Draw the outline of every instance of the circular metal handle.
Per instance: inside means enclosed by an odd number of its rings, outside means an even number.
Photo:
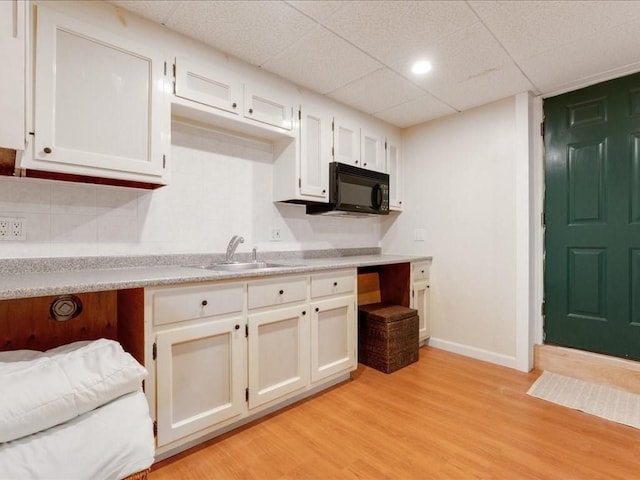
[[[43,149],[44,153],[48,154],[52,153],[52,149],[50,147],[46,147]]]
[[[232,108],[236,109],[235,108],[237,107],[237,103],[235,102],[232,103]]]
[[[421,273],[423,274],[426,272],[423,270],[421,270]]]
[[[204,306],[202,307],[207,306],[208,302],[207,300],[202,300],[201,305]]]
[[[236,324],[234,328],[236,329],[234,330],[239,330],[240,326],[241,325]]]
[[[249,114],[252,114],[253,113],[253,109],[251,107],[249,110]]]
[[[319,308],[317,306],[315,309],[315,312],[319,312]]]
[[[366,161],[363,165],[366,166],[367,166],[367,165]]]
[[[338,284],[338,282],[334,282],[333,285],[335,288]]]
[[[325,194],[326,193],[326,189],[323,189],[322,192],[322,194]]]
[[[355,162],[355,164],[358,164],[359,163],[357,159]]]
[[[400,206],[402,203],[402,201],[399,201]]]
[[[284,294],[284,290],[279,290],[279,294],[282,295]]]
[[[302,311],[302,314],[303,316],[306,315],[306,311]]]

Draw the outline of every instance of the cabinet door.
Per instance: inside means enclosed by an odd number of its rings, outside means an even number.
[[[300,110],[300,179],[299,186],[301,196],[315,197],[314,200],[322,202],[328,201],[328,176],[331,142],[331,119],[321,113],[303,106]]]
[[[166,157],[169,153],[170,123],[170,108],[165,87],[165,62],[150,46],[133,44],[130,40],[39,5],[37,13],[37,32],[35,60],[35,129],[33,163],[24,167],[73,174],[162,183]]]
[[[175,81],[174,92],[176,96],[236,114],[241,110],[242,92],[242,83],[234,75],[222,68],[209,62],[196,62],[184,57],[177,57],[175,61]]]
[[[295,306],[297,307],[278,308],[262,313],[249,315],[248,320],[248,351],[249,408],[253,408],[301,389],[309,384],[309,336],[307,306]]]
[[[360,166],[360,127],[346,119],[335,117],[333,123],[333,141],[334,145],[333,154],[335,161],[356,166]]]
[[[386,149],[387,165],[389,170],[390,182],[389,201],[390,209],[398,211],[402,210],[404,177],[403,167],[399,142],[387,139],[386,144]]]
[[[370,170],[386,173],[387,169],[384,147],[384,138],[374,131],[362,128],[361,133],[361,166]]]
[[[214,320],[199,325],[163,331],[157,334],[157,396],[158,446],[167,444],[180,438],[236,416],[242,412],[245,404],[244,393],[246,382],[246,344],[242,316],[233,318]]]
[[[249,84],[244,84],[244,115],[246,118],[270,125],[289,131],[293,130],[293,105],[292,98],[281,92],[264,85],[257,86]]]
[[[25,149],[25,59],[26,1],[20,0],[18,1],[6,1],[0,2],[0,51],[2,52],[3,72],[0,76],[0,113],[0,147],[21,150]]]
[[[412,302],[412,307],[418,311],[419,319],[419,340],[422,341],[430,337],[430,295],[429,280],[421,280],[413,283]]]
[[[311,381],[315,382],[337,373],[349,371],[355,368],[357,364],[357,320],[355,314],[355,297],[351,295],[311,303]]]

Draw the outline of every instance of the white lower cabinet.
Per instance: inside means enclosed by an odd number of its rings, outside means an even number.
[[[251,409],[306,387],[309,382],[309,342],[307,305],[271,309],[262,313],[250,314],[248,318],[248,393],[248,405]]]
[[[418,311],[419,319],[419,340],[422,345],[431,335],[430,322],[430,283],[429,274],[430,262],[420,262],[412,264],[411,277],[412,292],[411,307]]]
[[[351,295],[311,302],[311,381],[316,382],[339,372],[356,368],[357,364],[357,320],[355,314],[355,297]]]
[[[310,275],[285,275],[239,282],[220,281],[180,286],[159,286],[145,289],[145,362],[149,371],[145,386],[151,414],[157,423],[157,453],[162,454],[260,415],[292,399],[312,393],[332,384],[357,366],[356,273],[355,269],[343,269]]]
[[[198,325],[161,331],[156,336],[157,348],[157,444],[161,446],[241,414],[245,407],[245,368],[246,346],[242,316],[213,320]]]

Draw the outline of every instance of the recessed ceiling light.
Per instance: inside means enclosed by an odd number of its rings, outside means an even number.
[[[411,69],[412,73],[419,75],[424,74],[428,72],[432,69],[432,66],[430,62],[426,61],[416,61],[413,65]]]

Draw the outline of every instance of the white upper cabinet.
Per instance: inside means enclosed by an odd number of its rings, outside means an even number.
[[[261,82],[252,82],[244,84],[244,116],[249,119],[289,131],[293,129],[293,120],[294,100],[293,95],[282,90]]]
[[[384,146],[384,136],[375,130],[367,128],[361,128],[361,166],[370,170],[386,173],[387,169]]]
[[[239,114],[241,110],[243,91],[242,81],[227,69],[221,68],[213,62],[197,62],[185,57],[177,57],[174,64],[175,74],[174,93],[178,97],[197,102],[203,105],[223,110],[235,114]]]
[[[0,76],[0,130],[0,147],[21,150],[25,149],[25,79],[26,29],[26,1],[21,0],[0,2],[0,51],[2,52],[3,72]]]
[[[170,121],[169,98],[165,85],[167,65],[155,49],[121,37],[109,31],[43,6],[38,6],[35,57],[34,142],[32,159],[26,159],[21,167],[67,174],[160,184],[167,184],[168,174],[167,162],[170,149]]]
[[[387,167],[384,146],[385,136],[376,125],[370,125],[366,122],[343,117],[334,117],[333,130],[333,137],[334,145],[333,156],[335,161],[375,171],[386,173]]]
[[[205,56],[201,54],[196,57],[190,57],[182,53],[175,57],[174,72],[174,96],[172,100],[172,114],[178,118],[189,120],[270,141],[290,140],[296,136],[295,128],[294,107],[298,102],[297,91],[293,85],[284,82],[266,81],[249,71],[241,71],[235,63],[220,55]]]
[[[404,175],[403,162],[401,152],[401,143],[396,137],[388,137],[385,144],[386,148],[386,158],[387,166],[390,177],[390,183],[389,200],[390,210],[394,210],[398,211],[402,210],[404,189]]]
[[[333,124],[333,157],[336,162],[343,163],[360,167],[360,126],[355,122],[347,118],[334,117]]]

